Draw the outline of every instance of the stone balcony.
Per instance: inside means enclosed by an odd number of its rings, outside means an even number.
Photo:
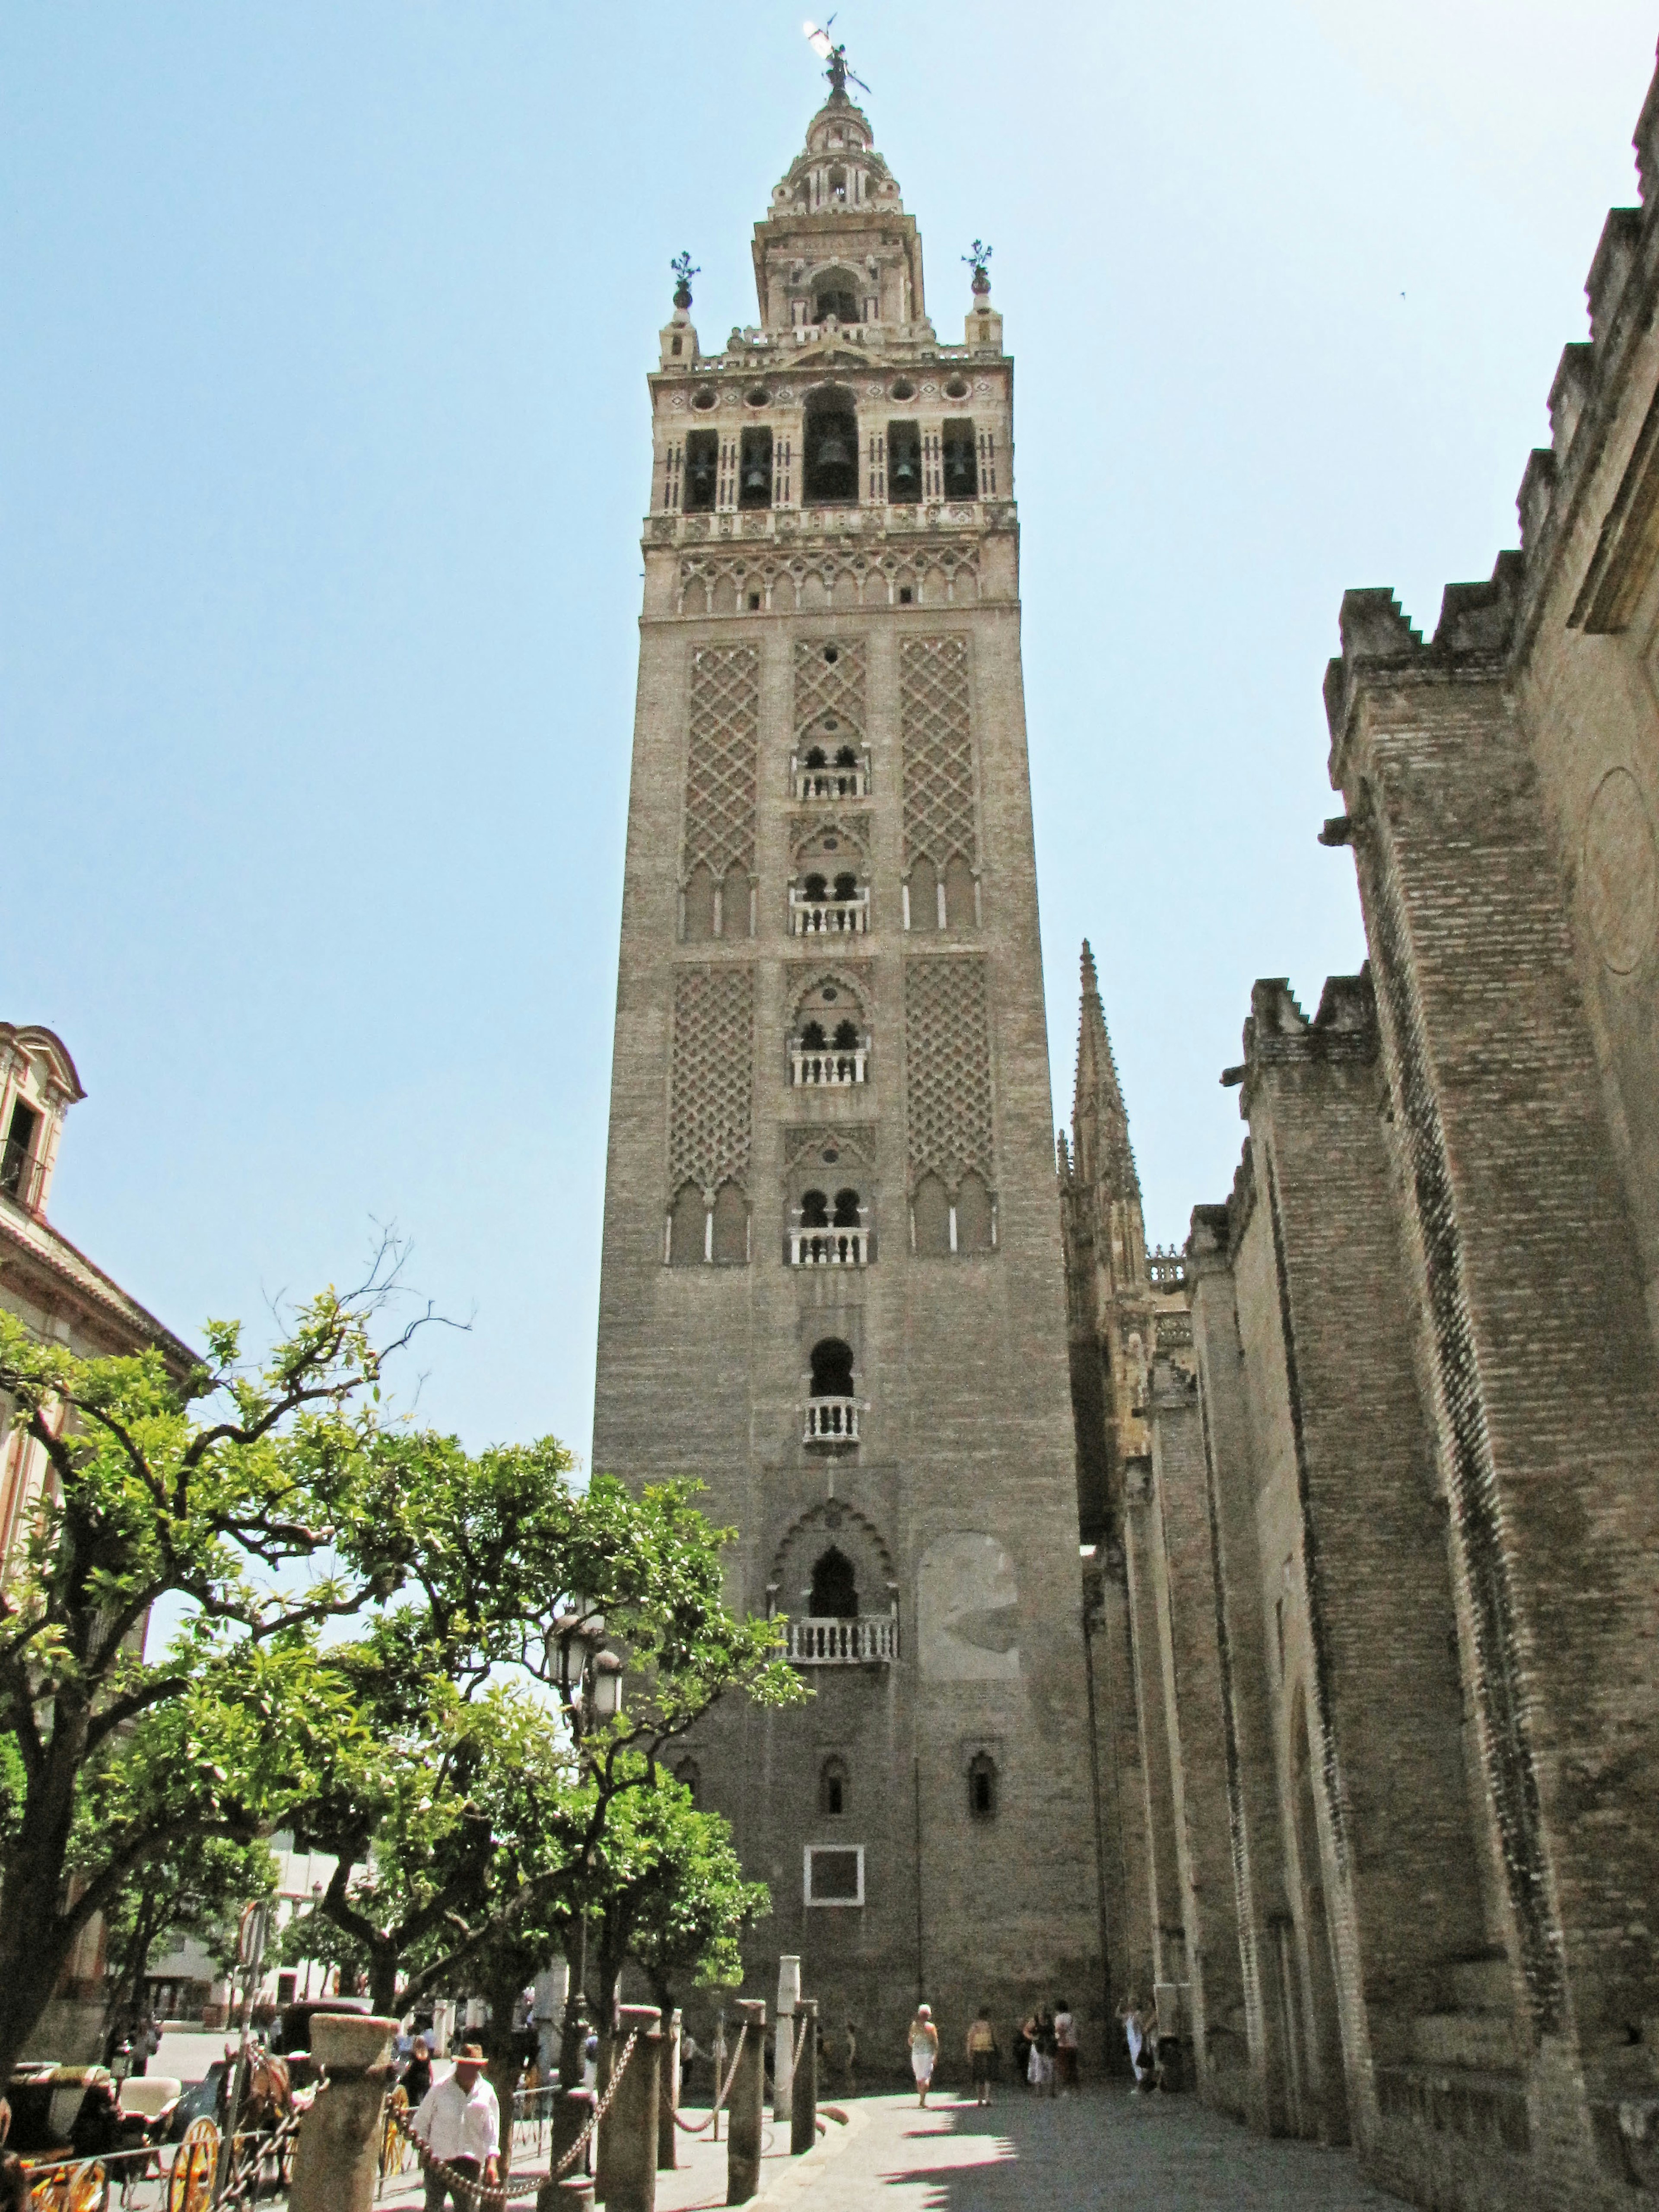
[[[796,757],[791,763],[792,786],[794,797],[800,801],[867,798],[871,790],[871,776],[867,760],[850,764],[805,764]]]
[[[853,1397],[820,1396],[809,1399],[804,1410],[803,1443],[809,1445],[842,1447],[859,1443],[860,1401]]]
[[[866,886],[850,899],[816,898],[793,888],[789,891],[790,931],[793,936],[866,934],[869,932],[870,894]]]
[[[644,542],[647,547],[691,547],[726,541],[771,545],[776,556],[786,550],[809,554],[814,544],[844,544],[850,539],[892,542],[947,533],[1012,531],[1016,526],[1016,502],[1011,498],[981,498],[970,501],[931,501],[912,504],[878,502],[748,510],[727,509],[688,513],[675,510],[651,514],[646,520]]]
[[[895,1614],[836,1619],[814,1618],[789,1620],[787,1657],[794,1664],[806,1666],[891,1663],[900,1657],[898,1620]]]
[[[852,1048],[814,1047],[793,1042],[790,1052],[793,1085],[796,1087],[844,1087],[864,1085],[866,1081],[868,1048],[864,1043]]]
[[[794,1227],[789,1232],[790,1265],[794,1266],[865,1267],[872,1258],[870,1233],[866,1228],[833,1227]],[[814,1403],[842,1402],[822,1401]]]

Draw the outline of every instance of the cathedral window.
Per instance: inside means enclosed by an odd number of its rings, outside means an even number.
[[[856,414],[851,393],[831,390],[810,402],[805,416],[803,488],[805,501],[809,505],[858,503],[858,431]]]
[[[852,1562],[833,1545],[818,1557],[813,1566],[809,1601],[810,1614],[815,1618],[855,1619],[859,1614],[859,1604],[855,1575]]]
[[[719,1188],[710,1218],[709,1246],[711,1260],[717,1265],[745,1265],[749,1259],[749,1213],[744,1195],[735,1184],[728,1181]]]
[[[973,1758],[968,1768],[968,1804],[970,1816],[978,1820],[994,1819],[997,1808],[997,1771],[995,1763],[988,1753],[981,1752]]]
[[[707,1255],[708,1231],[708,1212],[703,1193],[695,1183],[686,1182],[675,1197],[670,1213],[668,1229],[668,1264],[677,1267],[702,1264]]]
[[[852,1348],[839,1339],[826,1339],[814,1346],[810,1357],[811,1381],[804,1435],[805,1443],[834,1447],[858,1443],[858,1404],[854,1396]],[[813,1613],[833,1612],[835,1607],[817,1603],[817,1581],[815,1569]],[[855,1599],[849,1611],[857,1613]]]
[[[921,442],[919,425],[915,422],[896,421],[889,422],[887,432],[888,477],[887,499],[893,503],[914,503],[921,501],[922,489]]]
[[[804,1848],[804,1903],[808,1906],[861,1906],[864,1903],[864,1846],[842,1848],[808,1845]]]
[[[840,1758],[832,1756],[824,1760],[820,1770],[818,1790],[818,1809],[821,1815],[830,1818],[841,1818],[849,1810],[850,1798],[849,1778],[845,1763]]]
[[[40,1115],[20,1098],[15,1103],[3,1147],[0,1149],[0,1192],[15,1200],[21,1200],[40,1121]]]
[[[741,441],[738,502],[739,508],[750,509],[770,508],[773,498],[773,433],[769,428],[752,427],[744,429]]]
[[[836,1193],[832,1208],[825,1192],[813,1188],[802,1194],[797,1218],[789,1232],[789,1263],[803,1267],[836,1266],[863,1267],[872,1257],[865,1212],[858,1190],[846,1187]],[[850,1396],[850,1370],[847,1393]]]
[[[719,470],[719,434],[712,430],[690,431],[686,437],[682,504],[684,512],[712,511],[715,506]]]
[[[917,1184],[912,1198],[913,1246],[918,1255],[927,1256],[947,1256],[952,1249],[952,1211],[946,1187],[937,1175],[928,1172]]]
[[[942,466],[945,496],[951,499],[972,500],[977,496],[978,480],[974,426],[970,419],[958,418],[945,422],[942,436]]]

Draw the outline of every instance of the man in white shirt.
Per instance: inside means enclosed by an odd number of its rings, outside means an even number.
[[[469,2182],[494,2182],[497,2178],[500,2122],[498,2101],[493,2087],[483,2076],[484,2055],[477,2043],[465,2043],[457,2052],[453,2074],[428,2091],[411,2123],[414,2134],[434,2160],[453,2168]],[[424,2212],[445,2212],[446,2204],[453,2204],[454,2212],[472,2212],[470,2205],[443,2173],[428,2167],[426,2177]]]

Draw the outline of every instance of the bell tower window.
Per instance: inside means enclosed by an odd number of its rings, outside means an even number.
[[[970,419],[959,418],[945,422],[942,435],[942,472],[945,494],[947,498],[969,501],[977,496],[977,468],[974,426]]]
[[[711,512],[715,507],[719,466],[719,434],[712,430],[697,430],[688,433],[685,442],[683,507],[685,512]]]
[[[858,497],[858,425],[851,394],[836,391],[810,403],[805,417],[803,489],[806,504],[856,504]]]
[[[773,500],[773,433],[769,428],[746,428],[742,434],[739,477],[738,507],[747,509],[769,508]]]
[[[39,1114],[20,1099],[15,1104],[3,1146],[0,1150],[0,1192],[15,1200],[21,1200],[40,1119]]]
[[[888,499],[892,503],[915,503],[921,501],[922,487],[922,458],[920,427],[916,422],[898,421],[889,422],[887,433],[888,469]]]

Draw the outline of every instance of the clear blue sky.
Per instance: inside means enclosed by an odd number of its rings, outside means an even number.
[[[682,246],[702,264],[696,313],[707,342],[755,315],[747,240],[819,97],[798,1],[576,8],[548,0],[22,0],[1,18],[0,685],[6,829],[0,1015],[59,1029],[90,1095],[71,1117],[52,1211],[59,1226],[179,1330],[354,1271],[379,1219],[413,1237],[413,1279],[474,1330],[429,1343],[422,1411],[477,1442],[554,1431],[587,1447],[608,1072],[648,443],[644,379]],[[1350,860],[1313,842],[1329,799],[1320,683],[1344,586],[1390,583],[1429,626],[1444,580],[1484,575],[1515,533],[1513,500],[1562,343],[1584,336],[1582,284],[1608,204],[1634,197],[1629,138],[1652,69],[1653,15],[1636,0],[1261,0],[1258,6],[849,5],[841,14],[880,144],[923,228],[934,320],[959,336],[968,240],[984,235],[1016,356],[1028,701],[1056,1099],[1070,1098],[1078,939],[1096,944],[1155,1238],[1180,1239],[1191,1204],[1225,1194],[1242,1133],[1217,1072],[1234,1057],[1253,976],[1288,973],[1304,998],[1363,957]]]

